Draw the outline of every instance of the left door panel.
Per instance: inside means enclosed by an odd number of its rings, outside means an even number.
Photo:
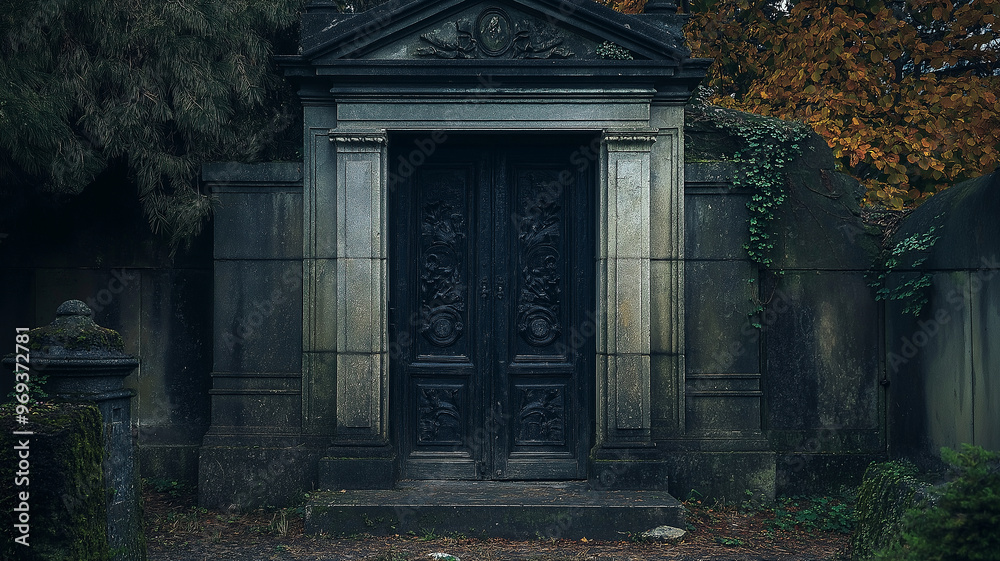
[[[478,301],[476,264],[482,261],[476,251],[485,246],[477,240],[481,230],[477,217],[491,215],[480,195],[485,165],[473,152],[439,159],[419,167],[396,194],[393,217],[396,271],[389,291],[395,296],[391,330],[395,336],[390,351],[403,383],[397,395],[399,410],[403,415],[400,439],[404,478],[476,479],[483,475],[482,453],[474,429],[483,425],[481,380],[476,379],[484,358],[483,327],[490,323]]]

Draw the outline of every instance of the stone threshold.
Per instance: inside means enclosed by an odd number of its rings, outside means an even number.
[[[312,494],[306,507],[305,528],[307,533],[348,537],[362,534],[387,535],[412,533],[419,536],[436,536],[495,537],[511,539],[570,539],[625,540],[658,526],[685,527],[685,510],[678,500],[662,491],[602,490],[591,488],[586,481],[536,482],[449,481],[400,481],[396,489],[324,491]]]

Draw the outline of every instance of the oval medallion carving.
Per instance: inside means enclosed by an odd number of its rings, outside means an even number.
[[[489,56],[497,56],[502,54],[510,48],[513,37],[512,28],[509,16],[501,8],[488,8],[481,13],[476,22],[476,36],[480,49]]]

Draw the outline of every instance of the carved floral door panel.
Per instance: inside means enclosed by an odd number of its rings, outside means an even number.
[[[586,172],[571,165],[569,153],[544,144],[528,148],[500,148],[492,147],[441,148],[395,187],[392,220],[393,253],[391,265],[391,371],[395,402],[391,405],[404,478],[491,479],[571,479],[585,477],[585,462],[590,440],[588,381],[582,372],[592,372],[593,332],[587,311],[593,309],[593,246],[588,209],[592,185]]]

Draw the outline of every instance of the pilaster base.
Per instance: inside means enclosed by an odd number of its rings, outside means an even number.
[[[223,437],[206,438],[206,442],[200,449],[198,472],[199,506],[207,508],[242,510],[267,506],[281,507],[294,505],[300,501],[303,493],[312,489],[316,476],[317,450],[303,445],[293,445],[263,438],[254,446],[247,442],[253,439],[247,434],[230,440]]]
[[[397,478],[397,465],[395,456],[391,447],[359,447],[333,446],[328,449],[325,456],[318,461],[318,488],[331,490],[354,489],[391,489],[395,487]]]
[[[648,446],[622,447],[605,446],[595,449],[590,458],[588,471],[590,488],[597,490],[645,490],[668,491],[669,471],[669,463],[661,459],[652,444]]]

